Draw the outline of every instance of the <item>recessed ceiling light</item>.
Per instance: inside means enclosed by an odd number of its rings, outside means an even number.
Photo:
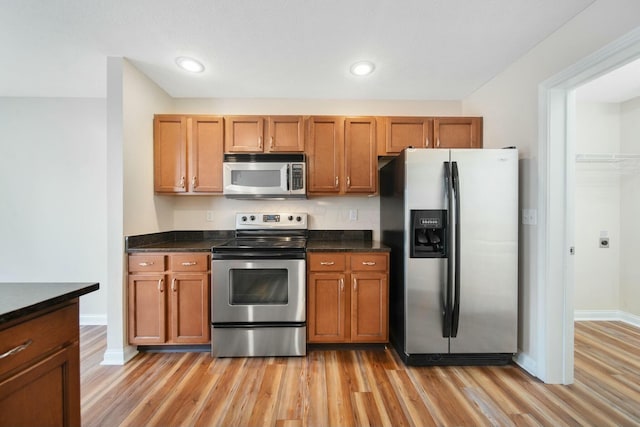
[[[178,66],[184,70],[195,73],[199,73],[205,70],[204,65],[200,62],[192,58],[186,57],[178,57],[175,61]]]
[[[375,70],[375,66],[372,62],[368,61],[361,61],[353,64],[350,68],[351,73],[357,76],[365,76],[370,74]]]

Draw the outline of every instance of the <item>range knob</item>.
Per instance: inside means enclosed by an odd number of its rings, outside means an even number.
[[[251,221],[254,221],[256,217],[253,215],[251,215],[250,218]]]
[[[297,222],[301,222],[302,219],[301,216],[297,216],[296,219]]]
[[[242,216],[241,218],[242,222],[246,222],[247,221],[247,217],[246,216]]]
[[[289,221],[292,221],[293,220],[293,216],[289,215],[288,218]]]

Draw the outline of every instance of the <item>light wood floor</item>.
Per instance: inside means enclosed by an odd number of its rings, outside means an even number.
[[[305,358],[233,358],[213,359],[206,353],[140,354],[124,366],[101,366],[106,340],[106,328],[98,326],[81,326],[82,422],[87,426],[411,426],[640,426],[640,330],[620,322],[577,322],[576,327],[575,383],[569,386],[543,384],[514,365],[503,367],[405,367],[392,350],[313,350]]]

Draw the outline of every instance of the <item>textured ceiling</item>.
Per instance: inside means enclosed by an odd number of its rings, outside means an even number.
[[[110,56],[125,57],[174,97],[372,99],[457,100],[470,94],[593,2],[586,0],[215,0],[0,0],[0,96],[45,96],[104,97],[106,93],[106,58]],[[175,58],[183,55],[196,57],[206,65],[206,71],[198,75],[187,74],[176,67]],[[358,78],[349,74],[348,69],[353,62],[364,59],[373,61],[377,68],[371,76]]]

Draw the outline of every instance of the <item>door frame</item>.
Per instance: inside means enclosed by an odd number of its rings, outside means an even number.
[[[537,287],[537,327],[538,333],[537,376],[547,383],[572,384],[574,377],[574,263],[570,251],[575,242],[573,226],[575,214],[573,201],[575,169],[574,136],[575,120],[575,106],[574,89],[640,57],[640,31],[639,27],[538,85],[538,110],[539,116],[538,139],[538,186],[539,226],[537,232],[537,269],[539,273]]]

